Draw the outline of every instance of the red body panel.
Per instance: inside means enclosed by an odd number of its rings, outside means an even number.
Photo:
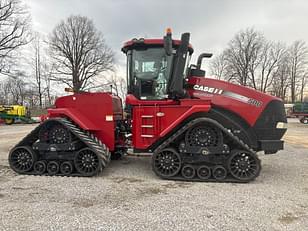
[[[191,96],[195,98],[204,99],[210,100],[212,105],[220,107],[233,112],[237,114],[245,120],[251,126],[253,126],[260,115],[269,102],[273,100],[282,100],[280,99],[246,87],[219,80],[201,77],[189,77],[189,84],[191,87],[188,91]]]
[[[130,94],[127,98],[127,104],[134,105],[133,113],[132,132],[132,140],[134,148],[139,149],[147,149],[160,138],[165,136],[170,132],[178,125],[193,114],[199,112],[206,112],[210,110],[210,101],[206,100],[194,99],[183,99],[178,101],[170,100],[163,100],[151,101],[139,100]]]
[[[76,94],[59,98],[55,102],[56,109],[48,109],[48,117],[67,117],[71,119],[83,129],[92,131],[96,136],[106,144],[111,151],[113,151],[115,146],[115,120],[122,120],[122,107],[120,98],[112,95],[108,93],[79,93],[81,94]]]

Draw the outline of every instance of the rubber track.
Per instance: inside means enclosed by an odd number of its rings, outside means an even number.
[[[181,135],[186,131],[195,125],[199,123],[206,122],[210,123],[214,125],[218,128],[222,130],[222,132],[236,144],[241,148],[246,151],[251,153],[257,157],[257,156],[256,152],[252,149],[240,139],[229,130],[222,126],[221,124],[214,120],[209,118],[198,118],[189,122],[182,127],[176,132],[172,135],[159,146],[154,150],[153,154],[158,153],[162,150],[170,145],[174,140]],[[179,176],[180,174],[180,173],[175,176],[171,177],[166,177],[158,176],[164,179],[173,180],[189,181],[208,182],[225,182],[246,183],[252,180],[240,180],[233,178],[228,178],[229,174],[226,176],[228,177],[223,180],[217,180],[213,178],[207,179],[205,180],[198,178],[187,179],[181,176]],[[262,161],[261,160],[257,158],[260,163]],[[258,177],[259,174],[258,175],[254,178]]]
[[[111,153],[109,151],[108,147],[98,139],[98,138],[88,131],[85,131],[80,128],[72,122],[64,118],[50,118],[38,126],[33,130],[18,143],[14,148],[20,146],[32,146],[38,139],[40,129],[47,123],[51,121],[55,121],[61,124],[65,127],[73,134],[79,139],[89,148],[97,154],[100,159],[102,164],[102,168],[106,167],[110,161],[110,157]],[[39,175],[33,172],[26,172],[22,174]],[[81,174],[77,173],[73,173],[72,176],[82,176]],[[59,173],[55,175],[63,176],[63,174]]]

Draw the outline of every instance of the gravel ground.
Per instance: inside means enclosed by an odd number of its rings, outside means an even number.
[[[276,155],[260,155],[263,166],[261,174],[255,181],[248,184],[220,183],[195,183],[160,180],[152,173],[149,158],[129,158],[111,163],[100,176],[91,178],[28,176],[17,175],[9,169],[7,159],[8,150],[27,133],[32,129],[33,125],[0,126],[0,230],[149,230],[295,230],[306,230],[308,225],[308,126],[302,125],[293,119],[289,124],[289,129],[285,138],[287,142],[285,150]]]

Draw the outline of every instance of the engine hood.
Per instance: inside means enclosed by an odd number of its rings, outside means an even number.
[[[259,116],[269,103],[276,100],[281,101],[281,99],[255,90],[251,88],[238,85],[228,82],[209,78],[199,77],[190,77],[188,83],[187,92],[192,98],[196,98],[210,100],[212,105],[218,107],[231,111],[239,115],[247,121],[250,125],[254,124]]]

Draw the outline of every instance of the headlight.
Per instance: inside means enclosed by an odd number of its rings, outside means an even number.
[[[278,122],[276,126],[276,128],[281,129],[286,129],[287,127],[287,123],[283,122]]]

